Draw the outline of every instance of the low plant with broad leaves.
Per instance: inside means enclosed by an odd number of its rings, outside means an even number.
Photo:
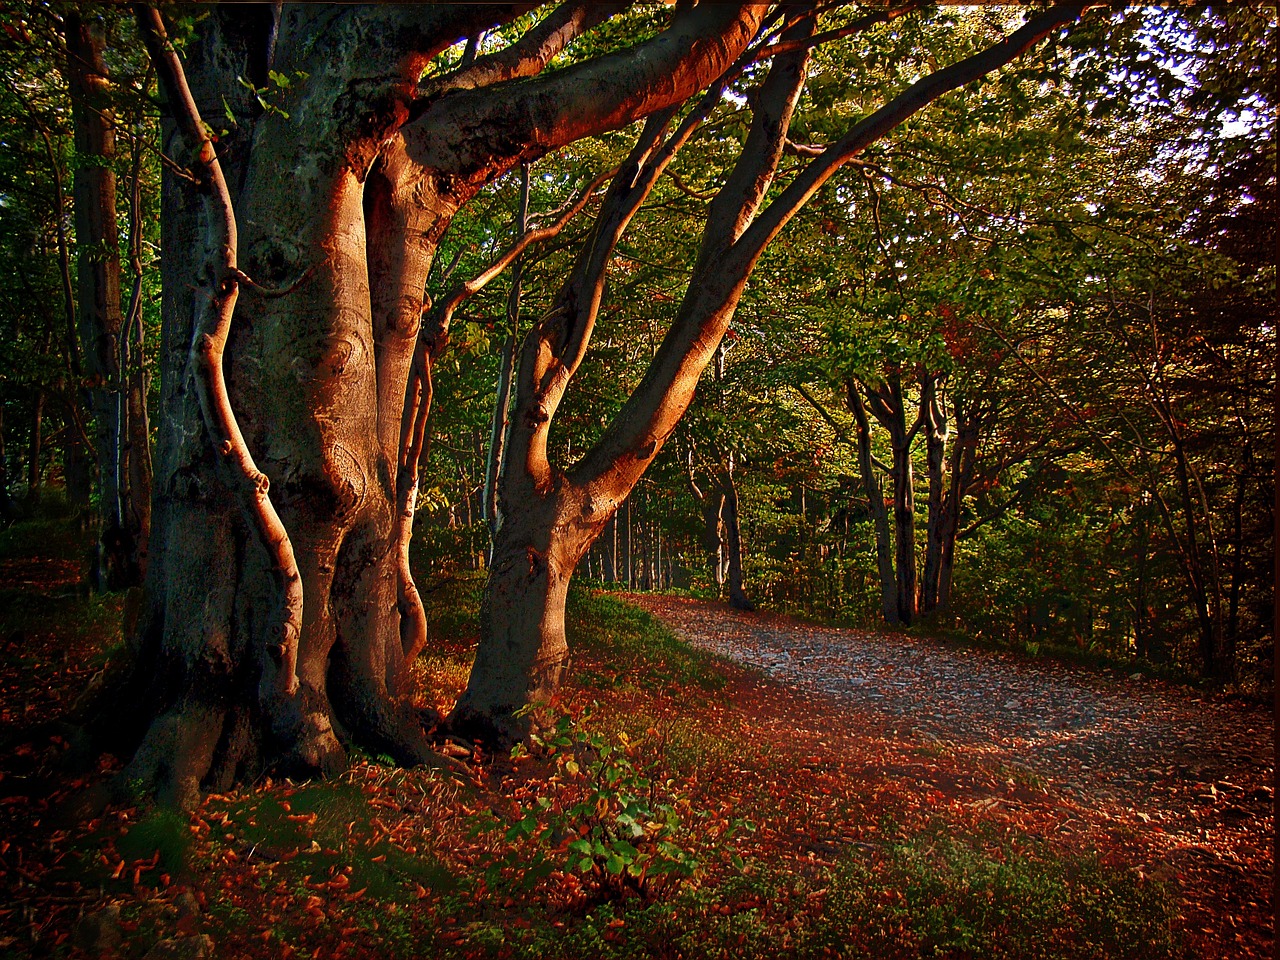
[[[525,836],[545,840],[566,858],[565,872],[573,873],[605,900],[635,895],[649,901],[673,894],[683,883],[698,876],[701,865],[689,846],[688,820],[705,815],[695,809],[675,777],[665,776],[661,735],[655,728],[636,739],[620,731],[614,741],[587,728],[588,713],[578,717],[563,715],[551,728],[531,737],[532,748],[553,760],[556,772],[550,780],[560,788],[553,794],[536,797],[524,817],[507,830],[510,841]],[[523,756],[526,748],[517,745],[512,757]]]

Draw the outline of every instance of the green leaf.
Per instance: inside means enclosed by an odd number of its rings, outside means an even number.
[[[639,850],[632,844],[628,841],[623,839],[617,839],[611,845],[614,853],[629,861],[633,860],[639,856]]]

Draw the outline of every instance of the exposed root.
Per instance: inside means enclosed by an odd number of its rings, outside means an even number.
[[[300,716],[298,724],[289,734],[289,739],[281,745],[280,755],[272,765],[282,774],[301,779],[332,776],[345,770],[348,765],[347,753],[339,740],[331,719],[328,698],[322,693],[305,684],[299,690]]]
[[[151,725],[133,758],[117,778],[116,789],[124,795],[134,798],[139,794],[152,794],[158,803],[184,810],[194,809],[200,802],[201,784],[210,770],[223,726],[225,711],[205,704],[188,703],[175,707],[157,718]]]

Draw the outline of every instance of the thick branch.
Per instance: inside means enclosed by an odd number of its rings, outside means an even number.
[[[596,485],[605,499],[613,492],[630,489],[665,442],[691,400],[698,377],[714,355],[743,290],[748,271],[722,270],[723,253],[758,208],[781,158],[790,120],[804,83],[808,53],[802,50],[776,58],[761,88],[745,147],[719,196],[712,202],[699,254],[684,301],[645,376],[615,420],[574,471],[577,482]],[[788,40],[813,30],[812,20],[805,18],[784,34]]]
[[[718,77],[750,43],[767,11],[767,4],[702,4],[677,13],[670,27],[648,42],[543,76],[480,89],[454,92],[432,103],[403,129],[411,157],[423,167],[465,177],[532,159],[577,139],[620,127],[640,117],[680,103]]]

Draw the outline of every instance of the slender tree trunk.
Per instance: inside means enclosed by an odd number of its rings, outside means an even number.
[[[1147,614],[1147,588],[1150,530],[1149,523],[1144,511],[1140,516],[1138,538],[1138,559],[1134,587],[1134,609],[1135,653],[1138,658],[1145,659],[1150,656],[1149,628]]]
[[[1237,661],[1237,650],[1239,631],[1239,613],[1244,574],[1243,557],[1244,553],[1243,528],[1244,503],[1246,488],[1246,470],[1253,459],[1246,443],[1237,475],[1231,506],[1233,543],[1227,615],[1224,636],[1224,655],[1234,678],[1239,679],[1239,665]]]
[[[63,304],[63,333],[67,372],[70,384],[64,392],[68,409],[67,430],[63,432],[64,470],[68,501],[76,511],[82,524],[87,524],[92,494],[92,466],[89,453],[85,448],[82,409],[83,392],[79,384],[83,378],[77,333],[77,311],[68,228],[63,169],[51,137],[47,131],[41,131],[54,181],[56,237]]]
[[[488,525],[490,539],[489,556],[492,562],[492,546],[501,523],[499,510],[498,481],[504,459],[509,416],[511,388],[514,372],[522,286],[523,254],[513,263],[511,285],[506,304],[508,330],[502,346],[486,465],[484,495],[484,512]],[[520,237],[527,231],[530,193],[530,165],[526,163],[521,166],[518,208],[514,228],[515,236]]]
[[[956,426],[956,437],[952,446],[949,470],[950,480],[942,507],[940,537],[941,542],[937,605],[939,609],[946,609],[950,603],[955,564],[955,556],[963,501],[973,481],[978,452],[980,425],[976,416],[972,415],[963,397],[957,394],[953,400],[953,413]]]
[[[727,468],[721,480],[721,488],[724,498],[724,519],[725,543],[728,556],[728,584],[729,602],[734,608],[747,611],[755,610],[754,605],[746,595],[744,588],[743,553],[738,496],[734,476],[734,459],[731,453],[727,459]]]
[[[876,472],[872,453],[870,421],[857,383],[851,380],[846,385],[847,405],[855,419],[859,465],[868,506],[874,528],[877,567],[881,589],[882,611],[885,621],[891,625],[897,625],[900,620],[897,577],[894,568],[890,523],[881,485]]]
[[[38,501],[42,484],[42,475],[43,417],[46,394],[43,389],[37,389],[32,399],[32,413],[27,455],[27,494],[33,501]]]
[[[610,519],[610,527],[611,535],[608,552],[608,577],[611,582],[616,584],[619,578],[618,573],[618,551],[619,547],[618,532],[618,521],[616,513]]]
[[[151,450],[149,411],[147,407],[149,380],[144,349],[145,343],[143,309],[143,253],[142,166],[144,146],[139,135],[132,141],[132,158],[130,186],[129,235],[130,264],[134,280],[121,338],[122,388],[124,392],[122,417],[126,432],[121,455],[126,465],[127,494],[124,498],[126,528],[134,532],[134,556],[129,560],[144,577],[149,558],[154,471]],[[134,127],[142,127],[143,119],[140,115]]]
[[[954,525],[949,523],[946,507],[947,495],[947,446],[949,426],[943,399],[940,395],[941,384],[938,377],[927,371],[921,371],[921,406],[924,417],[923,426],[926,443],[926,467],[928,487],[928,513],[926,531],[926,545],[920,593],[920,612],[927,615],[940,607],[943,557],[949,533],[954,537]]]
[[[907,429],[905,414],[905,404],[899,376],[895,373],[888,376],[876,387],[864,386],[869,409],[889,432],[892,452],[890,473],[893,483],[893,521],[897,586],[898,620],[909,627],[914,621],[918,607],[918,583],[915,546],[914,484],[911,445],[922,418],[918,417],[914,427]]]
[[[626,516],[626,578],[628,590],[636,590],[636,583],[634,563],[634,530],[632,512],[632,500],[629,495],[625,502]]]
[[[20,514],[19,506],[13,497],[8,466],[4,417],[5,403],[0,399],[0,519],[11,521],[17,519]]]
[[[101,37],[95,25],[73,12],[65,20],[69,82],[77,153],[83,160],[75,168],[74,185],[79,293],[79,323],[93,424],[99,488],[99,541],[97,582],[109,589],[119,589],[141,583],[146,547],[139,543],[144,531],[129,497],[130,466],[127,461],[128,429],[120,351],[123,326],[120,284],[120,256],[116,214],[116,177],[113,169],[116,153],[114,114]]]
[[[917,608],[917,583],[915,549],[915,530],[913,472],[909,445],[905,442],[895,442],[893,452],[894,506],[895,549],[898,586],[899,620],[908,627],[914,622]]]

